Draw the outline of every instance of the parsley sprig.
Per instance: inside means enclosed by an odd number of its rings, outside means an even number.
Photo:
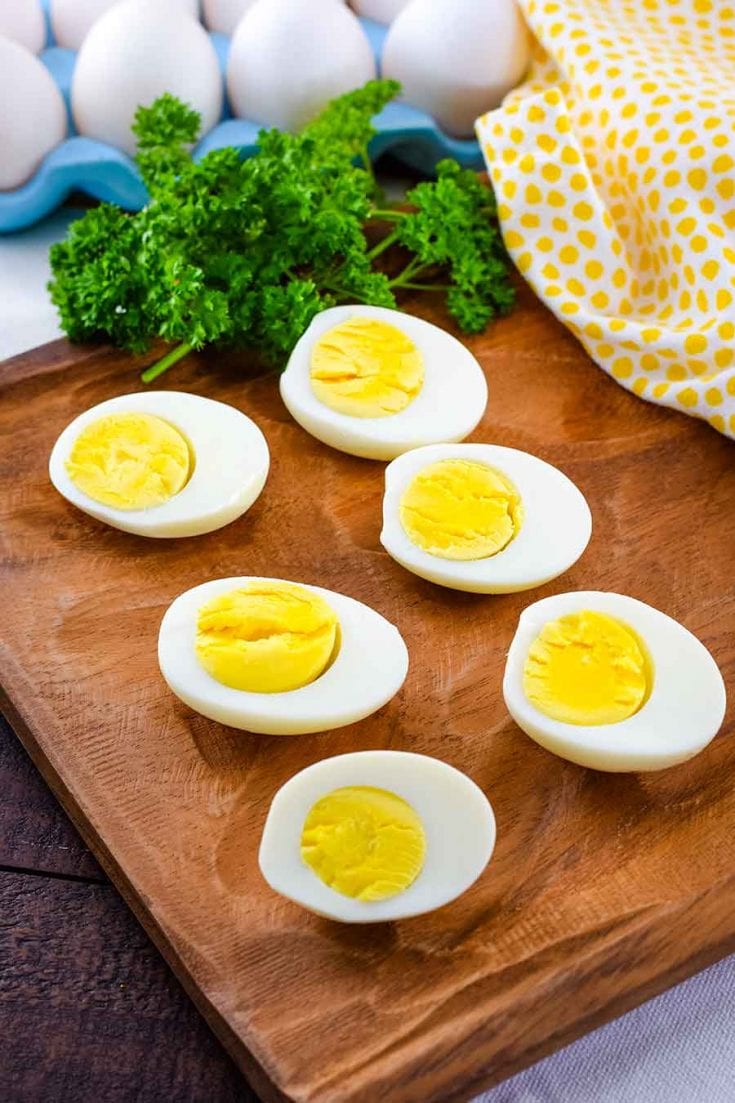
[[[444,291],[449,311],[464,332],[479,333],[494,316],[507,312],[514,302],[508,264],[497,224],[493,193],[475,175],[448,159],[438,164],[436,181],[420,183],[407,194],[408,210],[384,206],[367,151],[375,131],[371,120],[400,90],[395,82],[380,79],[336,100],[298,135],[271,130],[261,131],[256,154],[244,161],[234,147],[214,150],[196,162],[189,153],[201,127],[198,114],[169,94],[136,113],[137,162],[151,198],[145,209],[132,215],[104,203],[73,223],[65,241],[52,247],[50,291],[66,334],[76,343],[103,337],[133,352],[144,353],[157,338],[172,344],[170,352],[142,374],[150,382],[192,350],[214,342],[256,349],[279,367],[317,312],[338,303],[357,302],[393,307],[400,291]],[[386,271],[385,255],[392,246],[403,261],[398,271]]]

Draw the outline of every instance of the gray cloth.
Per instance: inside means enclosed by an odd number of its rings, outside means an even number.
[[[735,956],[728,958],[544,1060],[478,1098],[474,1103],[735,1103]]]

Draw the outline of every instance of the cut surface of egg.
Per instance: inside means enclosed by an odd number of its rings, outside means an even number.
[[[446,905],[467,890],[483,872],[493,852],[496,832],[494,815],[487,797],[469,777],[438,759],[403,751],[375,750],[336,756],[316,763],[291,778],[278,791],[270,807],[261,842],[259,860],[264,879],[276,892],[321,916],[348,923],[384,922],[419,915]]]
[[[208,581],[180,595],[167,610],[160,627],[158,652],[161,671],[171,691],[189,707],[212,720],[255,734],[294,735],[330,730],[361,720],[386,704],[402,686],[408,669],[408,653],[398,630],[376,611],[349,597],[318,587],[269,578],[237,577]]]
[[[243,515],[263,489],[269,466],[269,451],[264,437],[253,421],[233,407],[197,395],[164,391],[149,391],[107,400],[77,416],[62,432],[51,453],[49,468],[52,484],[68,501],[93,517],[123,531],[150,537],[191,536],[213,531]]]
[[[414,450],[393,461],[386,469],[381,542],[389,554],[410,572],[439,585],[475,593],[508,593],[536,587],[566,571],[581,556],[591,536],[591,513],[583,495],[565,474],[536,456],[510,448],[485,444],[434,445]]]
[[[14,41],[0,37],[0,190],[14,189],[25,183],[36,170],[45,156],[65,138],[67,124],[66,110],[60,93],[49,72],[40,60],[25,47]]]
[[[676,620],[637,599],[610,592],[583,591],[556,595],[532,604],[522,613],[508,656],[503,687],[507,708],[520,728],[547,750],[580,765],[607,771],[644,771],[664,768],[685,761],[703,749],[714,737],[722,724],[726,705],[725,685],[716,663],[704,645]]]
[[[365,458],[388,460],[419,446],[439,441],[460,441],[473,430],[481,418],[487,403],[487,384],[479,363],[459,341],[437,326],[401,311],[361,305],[332,307],[317,315],[294,349],[279,382],[282,398],[293,418],[315,438],[336,449]]]
[[[77,57],[72,83],[71,98],[74,119],[80,134],[109,143],[132,155],[137,145],[131,128],[138,106],[148,106],[164,92],[174,95],[196,110],[201,116],[203,134],[211,129],[219,119],[223,96],[219,65],[215,50],[204,28],[172,0],[152,3],[147,0],[123,0],[100,17],[88,32]]]
[[[49,14],[54,38],[58,45],[75,50],[79,50],[92,25],[120,0],[50,0]],[[155,0],[158,5],[170,4],[196,18],[198,14],[198,0]]]
[[[43,49],[46,38],[46,28],[43,10],[39,0],[3,0],[0,4],[0,35],[18,43],[36,55]]]
[[[518,84],[528,67],[530,56],[530,36],[515,0],[411,0],[392,23],[385,41],[381,63],[382,76],[399,80],[402,86],[402,98],[408,103],[426,110],[447,133],[471,137],[477,116],[499,105],[503,97]]]
[[[229,97],[234,114],[265,125],[292,131],[297,131],[315,116],[334,98],[362,85],[376,75],[374,56],[367,37],[356,16],[341,0],[256,0],[239,23],[231,44],[228,62],[227,81]]]

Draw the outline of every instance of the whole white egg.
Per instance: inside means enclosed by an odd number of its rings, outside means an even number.
[[[125,532],[160,538],[192,536],[217,530],[244,514],[257,498],[264,486],[269,467],[269,452],[264,436],[253,421],[234,407],[193,394],[165,391],[149,391],[113,398],[95,406],[76,417],[59,436],[50,456],[49,471],[52,484],[70,503],[91,516]]]
[[[434,442],[461,440],[473,430],[482,417],[487,403],[487,384],[481,366],[467,348],[447,332],[422,319],[400,311],[358,304],[330,308],[318,314],[295,346],[280,380],[281,396],[290,413],[301,426],[320,441],[343,452],[372,459],[391,459],[409,450]]]
[[[158,651],[160,669],[171,691],[196,712],[218,722],[253,733],[272,735],[297,735],[337,728],[359,721],[385,705],[402,687],[408,668],[408,653],[398,630],[377,612],[353,598],[318,587],[272,579],[236,577],[210,581],[184,592],[169,607],[160,627]],[[267,689],[239,688],[233,681],[223,682],[202,664],[196,651],[202,611],[218,599],[246,600],[252,590],[297,589],[303,605],[313,596],[328,607],[336,618],[335,648],[331,641],[324,662],[313,679],[288,690],[278,688],[287,659],[295,653],[299,639],[285,618],[279,623],[272,596],[266,598],[268,605],[256,614],[246,609],[240,621],[223,623],[224,612],[216,623],[223,629],[222,640],[210,640],[215,661],[225,648],[237,647],[243,667],[250,650],[269,650],[272,655],[272,670],[262,668],[268,657],[256,654],[253,661],[261,664],[256,672]],[[277,650],[279,637],[284,639],[283,649]],[[243,680],[245,686],[256,684]]]
[[[231,36],[245,13],[253,4],[256,0],[203,0],[202,8],[205,23],[210,30],[218,32]]]
[[[67,124],[66,110],[60,93],[48,70],[36,56],[19,43],[0,37],[0,191],[14,189],[25,183],[34,173],[45,156],[65,138]]]
[[[153,4],[148,0],[123,0],[98,19],[87,35],[79,52],[73,76],[71,95],[74,120],[80,134],[109,143],[132,155],[135,151],[135,140],[131,128],[137,107],[149,105],[165,92],[175,95],[201,114],[203,134],[212,128],[219,119],[222,105],[222,85],[216,52],[204,28],[169,0]]]
[[[50,20],[55,41],[60,46],[76,50],[80,48],[88,32],[96,21],[120,0],[50,0]],[[158,2],[171,3],[196,18],[199,10],[198,0],[158,0]],[[147,0],[151,6],[155,8],[157,0]]]
[[[227,78],[229,96],[234,114],[265,125],[293,131],[298,130],[322,110],[331,99],[359,87],[376,75],[374,55],[357,17],[339,0],[256,0],[237,27],[230,49]]]
[[[418,448],[393,461],[386,469],[381,542],[390,556],[408,570],[422,578],[448,588],[477,593],[510,593],[541,585],[570,568],[582,554],[591,537],[591,514],[583,494],[566,475],[540,458],[515,449],[487,444],[454,444]]]
[[[203,0],[202,8],[205,23],[210,30],[232,36],[244,14],[253,4],[256,0]],[[337,0],[342,4],[346,0]]]
[[[444,131],[460,136],[472,136],[475,118],[499,105],[505,95],[521,81],[530,61],[530,36],[515,0],[412,0],[391,24],[383,49],[381,64],[382,76],[400,81],[404,100],[433,116]]]
[[[383,24],[390,24],[411,0],[352,0],[352,6],[359,16],[370,19]]]
[[[35,54],[39,53],[44,47],[46,39],[46,28],[43,10],[39,0],[3,0],[0,4],[0,36],[8,38],[22,45]]]
[[[726,698],[724,682],[715,661],[703,644],[676,620],[638,600],[621,594],[591,591],[558,594],[535,603],[523,611],[508,656],[503,685],[504,698],[510,714],[522,730],[544,748],[579,765],[605,771],[651,771],[682,763],[702,750],[715,736],[725,716]]]
[[[483,872],[493,852],[496,834],[495,818],[488,798],[469,777],[442,761],[420,754],[387,750],[371,750],[342,755],[317,762],[285,782],[272,801],[263,833],[259,855],[260,870],[273,890],[318,915],[348,923],[386,922],[419,915],[446,905],[466,891]]]

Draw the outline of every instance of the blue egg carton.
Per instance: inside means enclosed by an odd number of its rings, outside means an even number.
[[[33,177],[20,188],[0,193],[0,234],[28,227],[42,219],[62,204],[72,191],[77,191],[132,211],[141,209],[148,200],[148,194],[133,160],[122,151],[106,143],[80,136],[75,132],[70,107],[70,90],[76,58],[75,51],[55,46],[49,24],[46,48],[39,54],[64,96],[68,114],[68,137],[48,154]],[[378,132],[370,147],[374,159],[388,152],[410,168],[431,175],[438,161],[451,156],[466,168],[480,169],[483,163],[480,147],[474,139],[455,139],[443,133],[427,113],[403,103],[392,102],[374,121]],[[199,159],[211,150],[228,146],[237,147],[246,158],[256,151],[260,125],[249,120],[233,118],[225,98],[221,121],[201,139],[194,151],[194,158]],[[362,23],[371,43],[379,67],[386,27],[364,18]],[[213,32],[210,36],[216,50],[224,79],[229,48],[229,37]],[[42,0],[46,9],[50,0]]]

